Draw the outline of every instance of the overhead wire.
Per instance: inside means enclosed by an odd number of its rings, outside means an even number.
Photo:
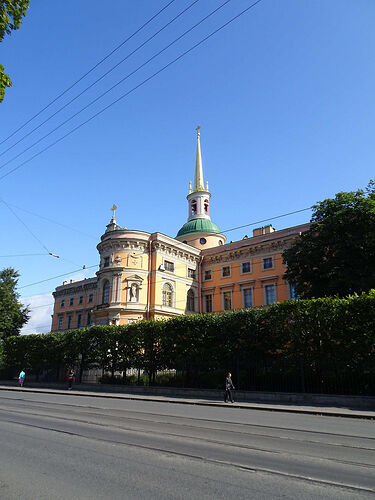
[[[146,40],[138,46],[126,56],[108,70],[101,76],[52,114],[42,122],[2,152],[0,153],[0,157],[2,156],[34,132],[75,101],[109,74],[138,51],[170,25],[201,0],[194,0],[194,1],[158,30]],[[58,129],[54,129],[54,130],[35,143],[18,155],[1,166],[0,169],[21,155],[53,132]],[[86,107],[82,109],[79,113],[95,102],[120,83],[122,83],[124,79],[93,101]],[[76,114],[67,121],[78,115]],[[66,121],[58,127],[59,129]]]
[[[77,229],[65,224],[63,224],[47,217],[25,209],[17,206],[8,202],[6,202],[7,205],[29,214],[39,218],[55,224],[65,228],[76,232],[96,240],[96,237]],[[2,200],[4,200],[5,201],[3,197]]]
[[[32,286],[59,278],[77,272],[81,271],[84,269],[89,269],[93,268],[98,267],[98,264],[90,266],[84,266],[78,269],[62,274],[55,276],[29,284],[18,287],[18,289],[21,289]]]
[[[166,46],[140,65],[134,70],[129,73],[115,84],[95,98],[82,108],[62,122],[53,129],[16,155],[8,160],[0,166],[0,170],[18,158],[55,132],[67,123],[87,109],[94,104],[119,85],[132,76],[156,58],[202,23],[231,1],[232,0],[225,0],[222,4],[208,14],[178,37],[168,44]]]
[[[195,44],[158,70],[128,91],[83,122],[61,137],[46,147],[0,177],[0,181],[17,170],[69,136],[80,128],[85,125],[98,116],[141,87],[174,64],[213,36],[233,22],[252,8],[258,4],[263,0],[256,0],[256,1],[226,22]]]
[[[77,80],[55,98],[50,102],[46,106],[24,123],[16,130],[6,138],[0,142],[0,145],[5,142],[23,128],[29,123],[43,112],[75,86],[118,50],[149,24],[165,10],[173,3],[176,1],[174,0],[170,0],[169,2],[143,24],[135,31],[92,67]]]
[[[3,199],[0,199],[10,211],[17,219],[26,229],[33,237],[33,238],[37,240],[40,245],[46,250],[47,254],[57,257],[53,254],[52,253],[40,239],[40,238],[36,236],[33,232],[28,226],[14,211]]]

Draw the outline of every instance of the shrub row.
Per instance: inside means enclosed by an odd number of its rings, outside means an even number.
[[[291,301],[275,304],[268,308],[239,310],[221,314],[209,314],[181,316],[165,321],[146,321],[124,326],[94,326],[82,329],[14,337],[5,340],[3,346],[4,366],[25,369],[38,373],[45,368],[79,366],[83,369],[98,367],[104,372],[113,373],[133,368],[145,371],[149,376],[150,383],[155,379],[156,372],[162,370],[179,370],[187,384],[196,385],[194,380],[208,374],[237,366],[238,373],[243,369],[251,370],[252,365],[261,361],[274,368],[273,378],[281,365],[291,370],[290,377],[296,377],[301,365],[296,360],[303,360],[304,374],[309,374],[318,379],[347,375],[354,378],[375,377],[375,290],[368,294],[357,295],[342,299],[331,298]]]

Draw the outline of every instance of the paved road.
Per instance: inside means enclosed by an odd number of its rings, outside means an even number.
[[[177,405],[154,402],[97,398],[36,393],[0,391],[0,499],[7,499],[214,499],[280,499],[366,499],[375,498],[375,422],[367,420],[290,414],[238,409],[233,405],[222,408]]]

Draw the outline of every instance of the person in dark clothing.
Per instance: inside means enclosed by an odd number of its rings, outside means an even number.
[[[233,397],[232,394],[232,389],[235,389],[231,377],[231,373],[229,372],[225,380],[225,388],[224,401],[225,403],[229,400],[228,399],[232,402],[230,403],[234,403]]]
[[[74,381],[74,376],[75,374],[73,369],[70,369],[68,375],[68,390],[70,390],[72,389],[73,379]]]

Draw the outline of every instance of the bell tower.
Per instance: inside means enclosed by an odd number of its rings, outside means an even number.
[[[217,225],[211,221],[210,212],[210,201],[211,195],[208,188],[208,181],[204,187],[202,160],[200,138],[200,126],[196,127],[197,135],[196,161],[195,168],[194,185],[192,190],[192,182],[189,183],[189,192],[187,196],[188,204],[188,220],[177,234],[176,239],[200,249],[213,247],[224,243],[226,238],[221,233]]]

